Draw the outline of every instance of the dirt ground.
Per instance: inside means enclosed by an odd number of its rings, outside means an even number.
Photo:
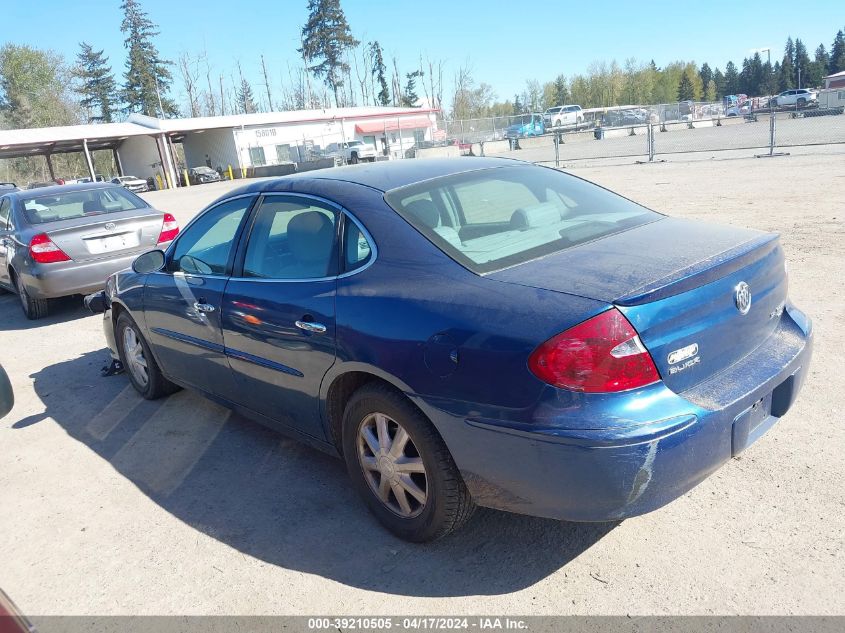
[[[29,614],[583,614],[845,614],[842,573],[845,568],[845,427],[842,416],[845,373],[836,359],[845,346],[845,228],[845,151],[817,155],[582,168],[574,172],[669,214],[780,232],[789,260],[791,297],[814,318],[817,339],[813,370],[795,407],[766,436],[691,492],[657,512],[617,524],[576,525],[482,510],[455,536],[426,546],[405,544],[384,532],[350,490],[342,463],[279,436],[185,391],[157,403],[139,400],[124,377],[100,378],[97,371],[107,360],[100,318],[86,314],[75,299],[63,301],[46,321],[26,322],[13,295],[0,295],[0,360],[12,377],[18,403],[0,427],[0,586]],[[175,212],[181,223],[231,185],[221,184],[147,195],[162,209]]]

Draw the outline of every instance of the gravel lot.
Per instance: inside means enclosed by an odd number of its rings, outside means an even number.
[[[0,295],[0,359],[11,375],[18,401],[12,413],[0,423],[0,585],[29,614],[582,614],[845,614],[845,597],[841,590],[845,525],[845,426],[841,423],[845,377],[835,358],[845,347],[845,298],[840,281],[845,270],[845,151],[825,155],[584,168],[574,172],[664,212],[780,232],[790,263],[791,298],[814,318],[817,336],[814,366],[801,397],[790,413],[761,440],[697,488],[660,511],[617,524],[577,525],[482,510],[460,534],[427,546],[405,544],[384,532],[350,491],[342,463],[286,439],[185,391],[157,403],[141,401],[123,377],[100,378],[97,371],[107,360],[100,318],[86,314],[75,299],[63,301],[46,321],[26,322],[13,295]],[[175,213],[181,223],[232,185],[222,183],[147,195],[158,207]]]

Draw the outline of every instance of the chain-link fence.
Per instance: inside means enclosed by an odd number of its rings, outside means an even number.
[[[793,106],[776,106],[769,98],[755,98],[740,105],[686,102],[639,108],[623,107],[597,111],[582,110],[583,120],[568,126],[546,127],[540,115],[438,122],[441,136],[461,144],[467,153],[478,155],[507,154],[527,161],[558,165],[568,162],[592,159],[627,158],[634,160],[652,161],[666,155],[703,152],[725,152],[734,155],[763,155],[777,153],[781,148],[828,145],[845,143],[845,117],[843,107]]]

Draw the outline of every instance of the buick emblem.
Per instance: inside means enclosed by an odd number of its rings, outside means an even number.
[[[748,313],[751,307],[752,297],[750,289],[747,283],[741,282],[736,286],[734,294],[735,304],[739,312],[744,315]]]
[[[115,229],[116,227],[115,223],[111,222],[109,222],[105,224],[104,227],[106,230],[111,231]]]

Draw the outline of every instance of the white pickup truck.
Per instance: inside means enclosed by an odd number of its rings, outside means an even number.
[[[331,143],[327,146],[325,156],[334,156],[341,159],[345,163],[350,163],[354,164],[363,161],[375,162],[376,156],[376,150],[374,146],[359,140],[352,140],[352,141],[337,143]]]

